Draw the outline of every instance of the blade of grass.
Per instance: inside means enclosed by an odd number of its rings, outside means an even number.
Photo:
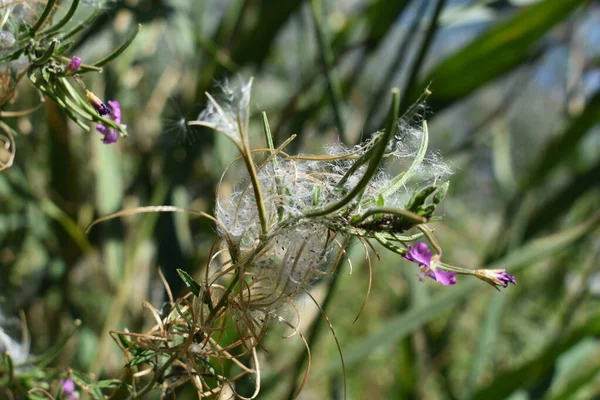
[[[131,44],[139,32],[141,28],[141,24],[137,24],[136,26],[127,39],[123,44],[110,54],[104,58],[100,60],[93,65],[97,67],[101,67],[105,65],[111,61],[116,58],[128,48]]]
[[[492,27],[469,44],[441,62],[417,85],[412,88],[407,101],[412,102],[430,83],[433,94],[428,103],[434,110],[439,110],[448,106],[500,76],[512,70],[524,62],[528,57],[532,49],[541,37],[553,27],[565,19],[579,6],[583,4],[586,0],[546,0],[526,8],[515,16]]]
[[[333,111],[335,123],[342,142],[346,144],[348,143],[345,132],[345,122],[343,101],[339,81],[333,67],[333,56],[328,37],[326,23],[325,25],[324,20],[321,0],[311,0],[310,7],[321,62],[327,84],[328,93]]]
[[[409,97],[416,85],[416,80],[429,50],[438,27],[438,19],[446,3],[446,0],[437,0],[431,19],[426,31],[425,36],[414,61],[410,68],[404,89],[402,93],[400,108],[401,115],[405,112],[416,99]],[[426,91],[427,86],[426,84],[420,92]]]
[[[383,94],[385,93],[390,83],[398,72],[404,68],[404,63],[407,59],[407,54],[409,46],[413,41],[419,29],[420,24],[426,12],[428,3],[427,1],[420,1],[419,7],[411,24],[401,41],[396,52],[396,56],[388,66],[380,81],[379,85],[375,91],[370,103],[371,105],[367,113],[367,119],[364,124],[366,132],[373,132],[378,129],[373,125],[377,111],[381,108],[381,103],[384,98]]]
[[[512,197],[506,204],[502,221],[498,231],[497,237],[492,246],[488,251],[487,261],[497,257],[505,251],[510,237],[515,234],[507,235],[515,225],[516,218],[521,218],[521,210],[525,200],[531,196],[523,196],[523,193],[530,193],[532,189],[542,186],[546,181],[550,172],[565,162],[575,149],[578,144],[593,129],[591,129],[600,119],[600,92],[596,92],[580,116],[572,119],[568,126],[548,144],[539,157],[519,184]],[[543,222],[539,218],[534,222],[521,219],[519,226],[526,227],[527,235],[532,236],[537,233],[537,229],[547,226],[557,220],[568,209],[556,203],[551,203],[548,200],[547,204],[554,206],[559,213],[543,213]],[[577,198],[572,195],[584,192],[590,183],[588,175],[582,174],[581,178],[574,178],[585,185],[574,187],[568,182],[565,188],[572,187],[576,190],[571,193],[556,194],[556,199],[569,199],[573,203]],[[534,214],[533,218],[537,218]]]
[[[538,184],[550,174],[561,163],[557,160],[565,160],[567,156],[572,154],[580,142],[595,125],[600,122],[600,90],[593,95],[587,104],[582,114],[573,119],[567,128],[562,134],[555,136],[553,140],[549,142],[540,155],[534,166],[526,176],[521,184],[521,189],[528,189]]]
[[[531,384],[544,375],[553,368],[559,356],[587,337],[600,335],[600,316],[596,315],[591,318],[558,339],[549,343],[540,351],[539,356],[497,376],[491,384],[477,392],[473,398],[477,400],[483,400],[506,399],[517,390],[525,387]]]
[[[89,372],[98,375],[103,367],[102,361],[108,351],[112,339],[108,333],[111,329],[115,329],[121,320],[133,282],[136,264],[137,254],[143,243],[149,239],[152,234],[160,212],[144,214],[138,226],[137,233],[124,262],[123,275],[118,283],[117,292],[112,303],[109,307],[109,311],[101,332],[101,338],[93,361],[90,365]],[[157,183],[154,192],[150,201],[151,204],[163,204],[168,193],[169,185],[168,176],[164,175],[162,179]]]
[[[464,393],[462,398],[467,399],[471,398],[476,387],[479,379],[485,371],[486,365],[491,355],[493,355],[493,347],[500,324],[503,308],[506,301],[507,297],[504,293],[493,293],[486,308],[486,315],[479,333],[477,336],[478,340],[477,346],[470,362],[471,367],[469,373],[464,389]]]

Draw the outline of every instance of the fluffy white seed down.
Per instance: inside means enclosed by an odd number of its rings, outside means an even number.
[[[370,181],[362,196],[333,214],[319,217],[305,217],[308,211],[322,208],[343,198],[360,180],[367,168],[366,164],[360,167],[341,184],[342,179],[360,157],[372,147],[382,133],[377,133],[364,143],[350,148],[336,143],[327,147],[325,157],[276,157],[256,166],[258,180],[264,199],[263,205],[267,221],[267,232],[262,232],[254,192],[248,176],[238,179],[231,194],[217,197],[216,216],[220,223],[220,233],[229,237],[234,248],[229,250],[242,257],[255,251],[259,245],[261,249],[244,267],[257,307],[270,310],[304,290],[328,272],[336,230],[348,215],[372,207],[375,202],[359,203],[360,199],[376,199],[390,187],[393,179],[410,168],[422,142],[423,129],[400,120],[397,134],[388,146],[381,168]],[[223,133],[239,146],[248,135],[242,122],[249,116],[250,86],[249,82],[234,89],[224,86],[219,102],[211,100],[208,106],[199,116],[199,122]],[[450,176],[451,170],[436,153],[428,152],[406,183],[393,193],[384,193],[385,206],[404,208],[414,192],[432,183],[442,183]]]

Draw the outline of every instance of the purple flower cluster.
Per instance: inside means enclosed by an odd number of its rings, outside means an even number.
[[[417,264],[421,270],[421,278],[426,276],[446,286],[453,285],[457,283],[456,276],[457,272],[446,270],[444,266],[440,266],[439,255],[432,255],[426,243],[420,242],[414,246],[408,245],[406,254],[402,257]],[[481,269],[473,271],[453,267],[458,273],[463,274],[474,275],[478,278],[490,284],[495,288],[503,287],[505,288],[511,283],[516,286],[516,280],[514,276],[507,273],[505,269]]]
[[[101,133],[105,137],[101,140],[106,144],[116,143],[118,139],[119,135],[118,131],[114,128],[108,127],[101,123],[96,126],[97,131]],[[110,100],[107,102],[110,109],[110,117],[118,126],[121,122],[121,112],[120,103],[115,100]]]
[[[452,271],[445,271],[439,268],[439,256],[433,256],[427,245],[423,241],[414,246],[408,245],[408,251],[403,257],[412,262],[417,263],[421,271],[421,278],[426,276],[446,286],[452,285],[456,284],[456,273]]]
[[[76,400],[79,398],[78,397],[75,390],[75,385],[72,379],[70,378],[66,378],[68,379],[61,379],[62,392],[67,400]]]

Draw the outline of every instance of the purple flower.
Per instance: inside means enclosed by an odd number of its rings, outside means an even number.
[[[71,75],[75,73],[80,67],[82,62],[82,58],[74,56],[76,57],[72,57],[72,58],[66,68],[67,70],[67,74]]]
[[[487,282],[493,286],[494,286],[497,290],[499,286],[506,288],[510,282],[516,286],[516,280],[514,276],[507,273],[505,269],[480,269],[475,271],[476,277]]]
[[[75,386],[73,381],[70,377],[66,379],[62,379],[60,380],[62,387],[62,391],[68,400],[76,400],[77,396],[75,390]]]
[[[98,113],[98,114],[102,116],[110,114],[110,110],[95,94],[88,90],[86,90],[85,92],[88,100],[93,107]]]
[[[456,273],[452,271],[444,271],[438,267],[439,261],[439,256],[432,256],[431,252],[428,248],[427,244],[420,242],[414,246],[408,245],[408,251],[403,257],[410,261],[418,264],[422,272],[421,276],[427,276],[436,281],[446,286],[456,284]]]
[[[101,133],[105,137],[101,140],[106,144],[116,143],[118,139],[119,135],[118,131],[114,128],[108,127],[101,123],[96,126],[97,131]],[[120,103],[115,100],[109,100],[108,104],[110,107],[110,118],[117,124],[121,124],[121,112]]]
[[[116,100],[109,100],[108,103],[111,108],[112,112],[111,117],[115,122],[117,124],[121,124],[121,112],[120,103]]]

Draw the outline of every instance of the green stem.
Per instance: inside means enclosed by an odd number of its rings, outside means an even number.
[[[442,250],[437,241],[437,240],[433,234],[433,232],[425,225],[418,225],[417,228],[421,231],[431,244],[439,255],[441,258],[442,252]]]
[[[476,271],[474,270],[458,267],[448,264],[439,261],[439,265],[445,270],[452,271],[460,274],[467,275],[475,275]]]

